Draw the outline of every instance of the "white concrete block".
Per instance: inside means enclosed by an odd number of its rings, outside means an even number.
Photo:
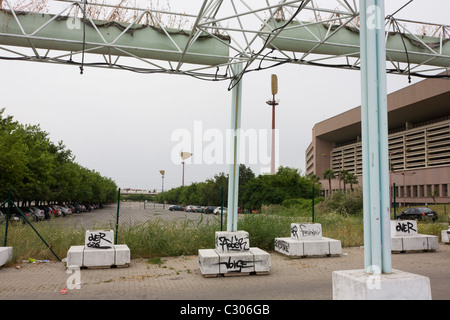
[[[248,232],[244,231],[217,231],[215,234],[215,249],[218,253],[239,252],[245,252],[250,249],[249,236]]]
[[[391,251],[395,252],[400,251],[406,252],[410,251],[432,251],[438,249],[438,240],[437,236],[418,234],[414,236],[395,237],[391,237]]]
[[[0,267],[4,265],[10,260],[12,259],[13,249],[13,247],[0,247]]]
[[[450,243],[450,234],[449,236],[450,231],[448,230],[442,230],[441,233],[441,241],[448,244]]]
[[[391,229],[391,237],[396,236],[400,237],[409,236],[414,236],[418,234],[417,221],[413,220],[392,220],[390,221]]]
[[[87,230],[85,234],[85,245],[86,249],[110,249],[114,247],[114,231],[112,230]]]
[[[427,237],[425,236],[415,235],[417,236],[411,237],[413,236],[403,237],[403,245],[404,251],[417,251],[415,250],[421,251],[428,250],[428,244]]]
[[[395,252],[400,251],[404,251],[403,246],[403,237],[391,237],[391,251]]]
[[[254,266],[255,272],[269,272],[271,268],[271,263],[270,254],[267,252],[259,248],[253,247],[249,250],[253,256]]]
[[[232,252],[224,253],[226,252],[219,253],[219,270],[221,274],[236,273],[249,273],[255,271],[255,265],[252,252],[251,254],[249,250],[245,252]]]
[[[428,245],[428,250],[434,251],[432,250],[437,250],[439,246],[439,241],[437,236],[435,236],[427,235]]]
[[[304,240],[304,256],[324,256],[329,254],[329,243],[330,242],[325,239],[320,239],[322,240]]]
[[[275,238],[274,243],[274,248],[276,252],[290,256],[294,258],[296,257],[300,257],[304,256],[304,251],[303,249],[304,245],[302,241],[298,241],[291,238],[285,237],[281,238]]]
[[[329,241],[329,254],[332,255],[341,255],[342,253],[342,245],[340,240],[338,240],[324,237],[322,238]]]
[[[114,265],[118,266],[122,266],[129,265],[130,263],[130,259],[131,253],[130,255],[130,250],[127,245],[123,244],[124,245],[114,245],[115,255],[115,260]]]
[[[201,272],[204,275],[216,275],[220,274],[220,265],[219,254],[213,249],[199,249],[198,251],[198,255],[199,265]]]
[[[291,223],[291,238],[297,240],[308,240],[312,239],[316,240],[316,239],[320,240],[322,237],[322,229],[321,224],[317,223]]]
[[[83,266],[88,267],[107,267],[111,266],[115,264],[115,251],[114,247],[109,249],[85,249],[84,251]]]
[[[82,267],[83,265],[84,250],[85,246],[71,246],[67,254],[67,267],[71,266],[75,266]]]
[[[365,270],[360,269],[358,270],[352,270],[334,271],[332,274],[333,300],[431,300],[431,290],[429,278],[419,275],[409,273],[398,270],[392,270],[392,273],[379,275],[366,273]]]

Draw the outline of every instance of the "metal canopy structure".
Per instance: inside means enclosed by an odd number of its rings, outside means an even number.
[[[163,73],[184,74],[206,80],[216,81],[233,79],[233,64],[244,63],[241,73],[269,68],[283,64],[312,65],[356,70],[360,70],[359,25],[359,8],[355,0],[330,0],[326,6],[313,0],[278,0],[274,1],[230,0],[203,0],[200,7],[190,4],[188,12],[98,3],[93,0],[80,1],[64,0],[48,0],[47,13],[19,11],[11,0],[3,0],[3,7],[0,13],[0,58],[40,62],[78,65],[127,70],[144,73]],[[396,19],[393,15],[385,18],[387,73],[410,74],[418,76],[432,76],[447,69],[450,64],[450,26]],[[428,32],[427,36],[414,34],[419,26]],[[119,9],[126,14],[119,15]]]
[[[210,81],[229,80],[232,93],[231,126],[234,131],[233,142],[233,162],[229,167],[228,231],[236,231],[239,175],[239,133],[241,118],[242,77],[247,72],[261,70],[289,63],[357,70],[361,70],[362,112],[365,270],[369,273],[391,273],[389,218],[390,220],[388,182],[386,73],[402,74],[429,77],[449,78],[448,72],[450,59],[450,26],[395,19],[395,14],[385,17],[384,0],[360,0],[358,7],[356,0],[330,0],[327,7],[318,4],[313,0],[246,1],[242,0],[204,0],[195,13],[188,13],[103,4],[88,1],[56,0],[63,7],[52,13],[19,11],[11,5],[11,0],[2,0],[0,10],[0,59],[79,65],[82,72],[84,66],[126,70],[144,73],[161,73],[182,74]],[[175,21],[184,21],[192,26],[175,28],[164,22],[164,17],[175,17]],[[409,31],[411,23],[422,26],[430,35],[417,35]],[[99,17],[103,9],[108,12],[109,19]],[[119,10],[133,13],[126,20]]]

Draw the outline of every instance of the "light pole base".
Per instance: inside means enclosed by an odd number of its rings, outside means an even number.
[[[362,269],[350,270],[334,271],[332,274],[333,300],[431,300],[431,292],[430,281],[428,277],[414,274],[397,270],[392,270],[392,273],[386,274],[376,274],[368,273]]]

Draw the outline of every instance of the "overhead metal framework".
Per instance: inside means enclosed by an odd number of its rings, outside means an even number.
[[[320,66],[356,70],[360,70],[359,25],[359,8],[355,0],[333,0],[320,5],[314,0],[279,0],[275,1],[229,0],[205,0],[198,3],[200,7],[190,4],[188,12],[129,6],[99,3],[94,1],[48,0],[47,13],[37,12],[23,12],[14,7],[12,0],[3,0],[0,16],[0,58],[116,69],[145,73],[163,73],[182,74],[213,81],[237,79],[247,72],[265,69],[287,63]],[[426,77],[447,71],[450,65],[450,26],[396,19],[393,15],[385,18],[387,73],[404,74]],[[240,75],[234,75],[232,66],[238,63],[245,63]],[[129,13],[124,22],[119,17],[117,9]],[[417,28],[428,31],[428,35],[417,35]]]

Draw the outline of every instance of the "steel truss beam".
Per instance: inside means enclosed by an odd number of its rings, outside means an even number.
[[[359,9],[355,1],[341,0],[330,1],[329,7],[318,6],[315,0],[246,1],[242,0],[203,0],[200,7],[189,13],[132,7],[121,8],[134,12],[133,18],[126,23],[110,21],[99,21],[84,13],[85,8],[101,6],[91,1],[54,0],[58,7],[47,20],[31,29],[23,18],[28,14],[14,10],[10,0],[5,0],[0,21],[0,56],[5,59],[80,65],[86,55],[85,66],[127,70],[144,73],[166,73],[183,74],[214,81],[229,80],[236,76],[242,76],[246,72],[265,69],[287,63],[320,66],[356,70],[360,70],[359,45]],[[385,22],[387,57],[387,73],[429,76],[448,70],[450,59],[450,26],[402,20],[387,16]],[[82,40],[80,27],[78,38],[53,38],[44,32],[63,19],[69,28],[79,27],[83,17],[97,41]],[[170,48],[147,48],[137,41],[131,42],[126,39],[149,25],[146,21],[150,19],[153,24],[150,28],[157,29]],[[159,21],[158,16],[170,16],[176,19],[187,19],[191,25],[190,30],[175,30],[166,26],[163,21]],[[435,30],[431,36],[419,36],[410,31],[413,25]],[[214,42],[214,46],[222,46],[218,52],[198,46],[207,38]],[[234,75],[232,65],[243,63],[241,75]],[[15,33],[8,32],[8,27],[13,23],[17,24],[19,31]],[[115,32],[115,36],[109,39],[105,34],[105,30]],[[101,4],[104,9],[114,9],[115,5]]]

